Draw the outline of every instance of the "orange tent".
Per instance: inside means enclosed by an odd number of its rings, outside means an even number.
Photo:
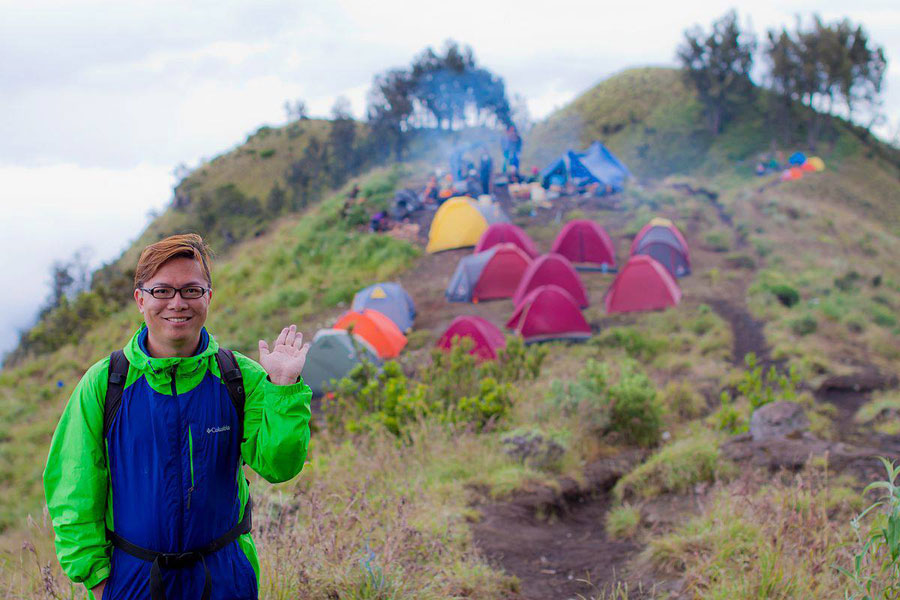
[[[408,341],[393,321],[381,313],[367,308],[361,312],[351,311],[344,313],[334,325],[334,329],[348,329],[353,325],[353,333],[360,336],[375,348],[379,357],[383,359],[397,357]]]

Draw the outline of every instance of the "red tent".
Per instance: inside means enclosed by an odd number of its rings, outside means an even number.
[[[484,231],[475,248],[475,253],[486,250],[497,244],[504,243],[511,243],[516,245],[526,253],[531,258],[536,258],[539,253],[534,243],[528,235],[520,228],[514,224],[502,222],[498,222],[491,225]]]
[[[664,266],[648,255],[635,255],[630,258],[624,268],[617,276],[605,297],[605,305],[607,313],[658,310],[677,305],[682,296],[682,292],[673,277]]]
[[[615,252],[611,238],[602,226],[590,220],[573,220],[564,226],[554,241],[551,252],[564,256],[579,269],[596,269],[605,271],[616,268]]]
[[[513,243],[502,243],[483,252],[462,257],[448,285],[445,295],[450,302],[471,302],[476,303],[482,300],[487,300],[512,297],[521,279],[533,260]]]
[[[584,339],[590,337],[591,329],[578,307],[574,298],[564,289],[556,285],[544,285],[532,290],[518,306],[506,326],[522,335],[527,343],[555,339]]]
[[[464,315],[456,318],[452,321],[448,328],[441,336],[437,343],[437,347],[447,350],[451,348],[454,337],[462,338],[467,337],[473,340],[474,346],[470,353],[484,360],[496,360],[498,350],[505,347],[505,337],[502,331],[491,322],[478,316]]]
[[[482,271],[479,279],[473,288],[473,301],[503,298],[510,298],[516,292],[518,285],[532,261],[530,257],[516,245],[511,243],[497,244],[495,254],[487,263]]]
[[[518,306],[527,295],[534,289],[540,286],[553,284],[562,287],[576,300],[576,306],[587,307],[589,303],[586,290],[577,273],[569,260],[558,254],[551,253],[539,257],[533,261],[524,274],[513,297],[514,306]]]

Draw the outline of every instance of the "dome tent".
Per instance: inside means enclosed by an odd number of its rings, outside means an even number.
[[[426,251],[431,253],[470,246],[475,246],[488,226],[493,223],[509,221],[500,208],[492,203],[479,202],[467,197],[456,197],[448,200],[441,205],[433,218],[429,232],[429,239]]]
[[[553,284],[565,289],[575,300],[576,306],[585,307],[589,305],[588,296],[583,284],[574,268],[566,258],[558,254],[550,253],[537,258],[531,263],[523,276],[513,296],[513,302],[517,307],[531,291],[539,286]]]
[[[391,282],[378,283],[365,288],[355,295],[350,310],[361,312],[367,308],[380,312],[392,320],[402,332],[409,331],[412,327],[416,313],[413,300],[399,283]]]
[[[588,339],[591,334],[591,329],[581,312],[574,298],[564,289],[556,285],[544,285],[531,290],[518,306],[505,326],[521,334],[526,343],[561,339]]]
[[[536,258],[539,254],[536,246],[527,233],[517,226],[511,223],[499,222],[490,225],[480,238],[475,248],[476,253],[484,251],[500,243],[513,243],[523,250],[529,257]]]
[[[470,338],[474,344],[469,353],[485,360],[493,360],[497,358],[499,350],[505,346],[505,337],[502,331],[491,322],[481,317],[469,315],[464,315],[455,318],[441,336],[436,344],[438,348],[449,350],[452,346],[454,338]]]
[[[691,271],[690,255],[687,243],[678,229],[669,219],[654,218],[640,230],[632,242],[630,255],[649,255],[665,266],[673,276],[678,277],[689,275]]]
[[[388,317],[377,311],[365,308],[362,312],[350,311],[343,314],[334,325],[335,329],[348,329],[352,326],[353,332],[367,341],[376,351],[379,357],[383,359],[396,357],[407,343],[407,339],[395,324]]]
[[[352,335],[344,329],[324,329],[317,332],[309,349],[302,373],[303,380],[311,389],[314,396],[320,396],[326,391],[326,387],[331,380],[344,378],[358,364],[364,360],[377,365],[381,364],[376,351],[365,339],[358,335]]]
[[[459,262],[445,292],[446,299],[452,302],[477,302],[481,300],[508,298],[513,296],[522,277],[532,261],[519,247],[512,243],[498,244],[483,252],[463,257]]]
[[[552,245],[551,252],[559,254],[566,258],[574,265],[577,270],[599,270],[604,271],[616,270],[615,251],[610,237],[603,227],[593,221],[576,219],[566,224],[557,236]]]
[[[635,255],[630,258],[609,289],[604,299],[606,312],[611,313],[658,310],[679,304],[682,292],[672,276],[664,266],[648,255]]]

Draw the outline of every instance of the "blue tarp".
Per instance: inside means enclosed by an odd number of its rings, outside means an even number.
[[[600,142],[594,142],[588,149],[582,152],[575,152],[570,150],[554,161],[541,172],[541,182],[544,187],[549,187],[552,178],[558,177],[565,181],[571,179],[576,185],[584,185],[595,183],[608,187],[615,191],[621,191],[624,187],[624,180],[631,175],[627,167],[618,159]]]

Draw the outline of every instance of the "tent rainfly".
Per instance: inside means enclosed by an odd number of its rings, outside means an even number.
[[[672,276],[666,268],[650,256],[644,255],[635,255],[630,258],[607,292],[604,300],[607,314],[640,311],[661,310],[678,304],[682,296],[682,292]]]
[[[426,249],[427,253],[432,253],[457,248],[475,246],[488,226],[493,223],[508,221],[507,217],[497,205],[489,202],[479,202],[467,197],[456,197],[448,200],[441,205],[433,218],[429,232],[429,239]]]
[[[483,252],[466,256],[460,260],[445,293],[446,298],[452,302],[471,302],[512,297],[532,259],[513,243],[498,244]]]
[[[553,284],[565,289],[575,300],[576,306],[587,307],[589,302],[586,290],[580,278],[571,263],[564,257],[558,254],[550,253],[534,260],[523,275],[513,297],[513,304],[517,307],[531,291],[540,286]]]
[[[341,329],[322,329],[317,332],[309,349],[302,373],[303,380],[311,389],[314,396],[322,395],[330,381],[343,378],[358,364],[364,360],[377,365],[381,364],[376,351],[365,339],[358,335],[351,335],[348,331]]]
[[[491,322],[481,317],[469,315],[464,315],[455,318],[438,340],[437,347],[446,350],[451,349],[454,339],[469,338],[473,341],[473,347],[469,353],[483,360],[493,360],[497,358],[499,350],[505,347],[505,337],[502,331]]]
[[[531,290],[515,310],[505,327],[512,329],[523,337],[526,343],[530,343],[560,339],[588,339],[591,334],[591,329],[578,307],[575,299],[564,289],[556,285],[544,285]]]
[[[391,282],[378,283],[365,288],[355,295],[350,310],[361,312],[366,309],[370,309],[380,312],[392,320],[403,333],[411,330],[416,313],[413,300],[399,283]]]
[[[383,359],[396,357],[407,343],[407,339],[395,324],[388,317],[377,311],[365,308],[362,312],[349,311],[343,314],[334,325],[335,329],[348,329],[352,326],[353,332],[367,341],[376,351],[379,357]]]
[[[526,253],[530,258],[536,258],[539,254],[536,246],[527,233],[517,226],[511,223],[503,222],[499,222],[490,225],[480,238],[475,248],[476,253],[484,251],[498,244],[505,243],[512,243],[516,245]]]
[[[559,254],[566,258],[575,266],[576,270],[599,270],[605,272],[614,271],[616,267],[615,254],[611,238],[602,226],[591,220],[572,220],[564,226],[553,243],[551,252]]]

